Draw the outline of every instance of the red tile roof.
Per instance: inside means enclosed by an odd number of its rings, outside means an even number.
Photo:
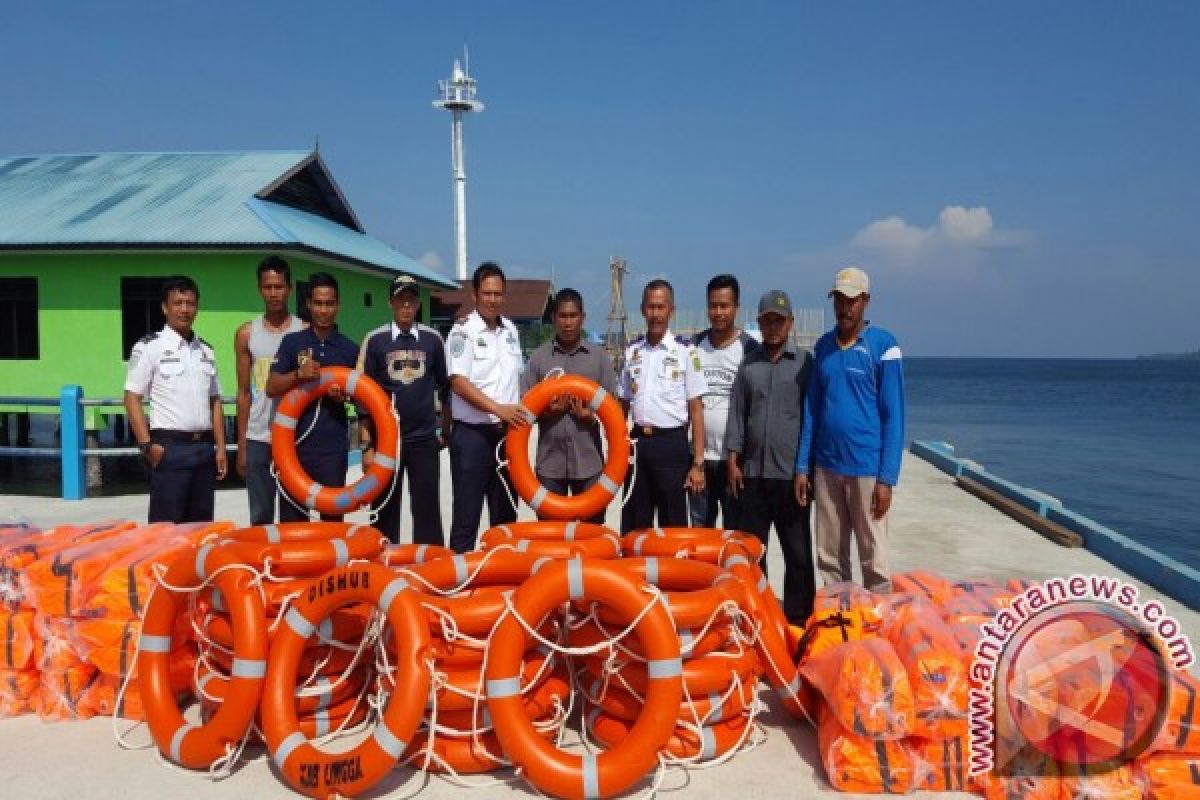
[[[509,279],[506,283],[506,295],[504,315],[515,321],[539,320],[550,321],[550,305],[553,294],[553,286],[549,280],[537,279]],[[431,316],[435,319],[456,319],[469,313],[474,309],[474,299],[469,280],[460,282],[462,286],[459,290],[435,291],[431,294]]]

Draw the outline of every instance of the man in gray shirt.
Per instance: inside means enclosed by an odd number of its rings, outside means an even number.
[[[733,386],[725,442],[730,491],[741,496],[742,528],[757,535],[766,546],[773,523],[780,541],[785,565],[783,607],[790,622],[803,625],[812,611],[816,584],[811,549],[810,506],[798,506],[792,486],[797,447],[803,419],[803,405],[812,359],[808,352],[797,350],[791,340],[793,313],[789,297],[783,291],[772,290],[765,293],[759,303],[758,320],[763,339],[761,348],[748,354],[740,366]]]
[[[564,495],[582,493],[596,481],[603,468],[602,444],[598,422],[592,410],[583,402],[565,394],[553,400],[540,417],[535,472],[544,487],[554,493]],[[594,381],[615,397],[616,379],[611,360],[603,348],[587,343],[582,336],[585,316],[583,300],[578,291],[565,287],[555,295],[553,307],[555,337],[539,346],[531,355],[521,381],[522,395],[553,371],[582,376]],[[605,514],[601,510],[590,522],[603,523]]]

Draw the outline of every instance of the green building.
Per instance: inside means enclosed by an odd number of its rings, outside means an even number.
[[[254,270],[264,256],[275,253],[289,261],[296,284],[292,300],[299,313],[307,291],[306,276],[318,270],[335,274],[341,289],[340,328],[353,339],[390,318],[387,289],[396,271],[411,272],[421,284],[425,320],[429,319],[430,292],[458,285],[367,234],[317,152],[248,152],[244,153],[149,153],[0,157],[0,397],[56,397],[65,384],[81,384],[86,397],[121,397],[128,354],[138,338],[162,326],[159,293],[163,277],[184,273],[197,281],[201,294],[196,331],[215,348],[223,391],[230,396],[236,390],[233,343],[236,327],[262,310]],[[8,405],[3,410],[56,411]]]

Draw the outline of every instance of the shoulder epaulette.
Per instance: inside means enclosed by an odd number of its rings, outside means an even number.
[[[464,325],[467,323],[469,316],[463,316],[456,319],[454,325]]]
[[[160,332],[155,332],[147,334],[139,339],[138,344],[148,344],[154,341],[158,336]]]
[[[213,349],[210,343],[207,342],[204,338],[197,336],[197,339],[199,343],[207,347],[211,350]]]

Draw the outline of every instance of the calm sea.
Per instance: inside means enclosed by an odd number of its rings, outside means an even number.
[[[996,475],[1055,496],[1068,507],[1187,564],[1200,565],[1200,361],[965,359],[906,358],[907,439],[937,439],[955,445],[957,456],[975,459]]]

